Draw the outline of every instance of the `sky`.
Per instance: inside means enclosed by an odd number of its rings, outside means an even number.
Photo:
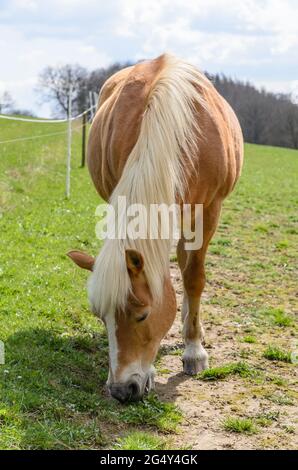
[[[153,58],[164,52],[171,52],[193,63],[203,70],[213,73],[218,72],[242,80],[248,80],[257,86],[276,92],[298,93],[298,0],[82,0],[0,0],[0,93],[6,90],[12,94],[19,108],[32,110],[40,116],[50,116],[50,106],[41,104],[41,98],[36,92],[38,75],[45,66],[78,63],[90,70],[118,61],[122,62]]]

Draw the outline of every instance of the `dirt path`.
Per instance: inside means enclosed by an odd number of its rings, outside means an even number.
[[[203,298],[204,321],[206,337],[205,346],[209,354],[211,367],[243,361],[256,369],[259,375],[255,378],[244,378],[232,375],[222,380],[205,381],[189,377],[182,373],[181,351],[182,349],[180,311],[182,296],[180,274],[175,263],[171,264],[172,277],[176,288],[178,304],[178,314],[175,322],[162,344],[162,356],[157,369],[156,389],[161,400],[175,402],[183,412],[185,418],[179,434],[174,440],[176,446],[197,449],[212,449],[297,448],[297,436],[294,430],[298,420],[295,392],[297,377],[293,365],[269,361],[262,357],[261,352],[267,344],[268,339],[263,335],[259,344],[245,344],[244,350],[240,338],[247,323],[240,323],[233,314],[206,302],[211,292],[211,287],[207,288]],[[255,427],[255,433],[231,432],[225,429],[223,421],[230,417],[251,419]]]

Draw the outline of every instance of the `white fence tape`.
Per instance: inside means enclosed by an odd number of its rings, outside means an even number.
[[[60,135],[67,134],[68,130],[63,130],[65,131],[61,131],[52,133],[40,134],[26,137],[22,137],[14,139],[4,140],[5,141],[0,141],[0,144],[3,144],[16,142],[30,140],[46,137],[55,136]],[[76,132],[81,129],[82,129],[83,125],[79,125],[75,127],[74,130]]]
[[[59,123],[68,122],[68,118],[62,119],[41,119],[25,118],[12,116],[4,115],[0,114],[0,119],[4,119],[18,121],[26,122],[41,123],[47,123],[45,124],[54,123]],[[78,119],[92,110],[97,106],[93,105],[88,108],[88,109],[76,116],[71,118],[70,120],[72,121]]]
[[[39,138],[52,136],[57,135],[65,134],[67,133],[66,129],[65,131],[62,131],[53,133],[36,135],[28,137],[22,137],[14,139],[0,141],[0,144],[4,144],[9,143],[23,141],[27,140],[31,140]]]
[[[69,197],[70,195],[70,180],[71,158],[71,122],[76,120],[82,117],[86,114],[91,112],[93,118],[94,114],[93,110],[98,106],[96,104],[92,104],[88,109],[76,116],[70,118],[71,110],[71,91],[70,89],[69,102],[69,113],[68,118],[64,119],[39,119],[27,118],[4,115],[0,114],[0,119],[4,119],[14,121],[18,121],[36,123],[44,123],[48,124],[55,123],[64,123],[68,122],[68,130],[53,133],[36,135],[32,136],[23,137],[1,141],[0,140],[0,144],[4,144],[23,141],[27,141],[40,138],[64,134],[68,133],[68,140],[67,163],[66,190],[66,196]]]

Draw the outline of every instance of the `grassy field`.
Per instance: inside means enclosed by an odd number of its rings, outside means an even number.
[[[106,396],[104,385],[107,377],[108,345],[103,326],[89,311],[85,287],[87,274],[75,268],[65,254],[70,249],[81,249],[96,255],[100,244],[95,235],[95,209],[99,201],[86,169],[80,168],[80,130],[74,128],[71,199],[64,198],[66,146],[66,136],[61,135],[22,142],[0,144],[0,339],[5,343],[5,364],[0,366],[0,449],[64,449],[81,448],[154,449],[172,447],[188,447],[187,422],[184,412],[173,399],[152,394],[141,404],[121,406]],[[205,300],[207,333],[215,325],[224,327],[230,317],[227,333],[236,337],[239,346],[233,350],[234,363],[224,364],[216,351],[217,343],[212,344],[211,371],[190,380],[208,388],[211,382],[234,380],[235,375],[242,381],[248,380],[265,395],[267,384],[260,385],[260,374],[270,372],[270,399],[276,398],[279,416],[283,416],[285,402],[293,408],[296,402],[294,361],[298,346],[295,339],[295,291],[297,276],[295,261],[297,242],[297,151],[251,145],[247,145],[245,165],[241,181],[234,193],[226,202],[218,232],[210,247],[207,267],[208,283]],[[32,124],[0,121],[0,141],[64,130],[64,125]],[[233,415],[220,415],[217,432],[255,434],[262,426],[259,416],[243,416],[244,412],[236,410]],[[290,415],[276,423],[284,437],[291,436],[295,422]],[[156,365],[161,376],[168,377],[167,364],[163,362],[164,347]],[[275,421],[263,415],[263,428]],[[174,353],[179,357],[179,347]]]

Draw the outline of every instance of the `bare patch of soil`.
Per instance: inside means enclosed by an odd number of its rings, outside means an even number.
[[[245,334],[245,322],[240,322],[233,312],[207,302],[212,290],[208,286],[203,297],[202,308],[204,313],[205,339],[205,346],[209,354],[211,368],[229,363],[244,361],[256,370],[256,377],[240,377],[232,375],[220,380],[208,381],[183,374],[181,356],[183,349],[182,342],[180,313],[182,297],[181,275],[175,262],[171,264],[171,274],[176,288],[178,304],[178,313],[175,323],[163,341],[161,357],[157,368],[156,389],[160,399],[176,403],[183,412],[185,418],[179,433],[174,439],[175,445],[180,448],[207,449],[238,449],[277,448],[293,449],[298,447],[296,428],[298,418],[297,409],[297,395],[295,389],[297,385],[297,377],[294,364],[268,361],[262,355],[264,348],[272,338],[267,338],[268,334],[278,337],[278,333],[265,331],[259,334],[256,328],[257,344],[248,344],[240,341]],[[230,417],[242,419],[246,418],[251,419],[255,426],[256,433],[235,432],[227,431],[224,425],[225,420]],[[283,336],[289,335],[290,342],[292,333],[284,331]]]

